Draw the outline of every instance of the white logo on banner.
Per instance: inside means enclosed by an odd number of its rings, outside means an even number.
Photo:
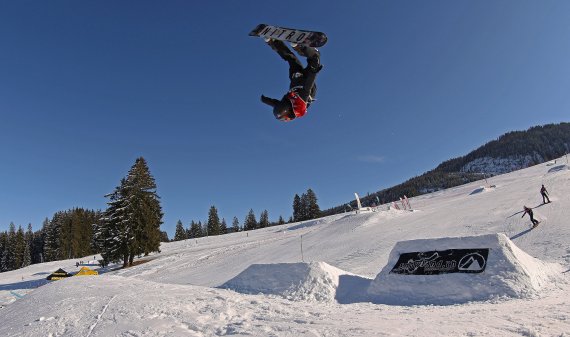
[[[477,253],[469,253],[461,258],[458,265],[458,270],[463,271],[467,271],[476,272],[484,270],[486,262],[485,258],[481,254]]]

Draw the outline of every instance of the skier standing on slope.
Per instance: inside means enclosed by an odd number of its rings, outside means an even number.
[[[521,218],[525,216],[524,215],[528,213],[531,221],[533,223],[533,227],[537,226],[539,222],[533,217],[533,213],[532,209],[525,206],[523,206],[524,210],[524,212]]]
[[[293,48],[302,56],[307,58],[307,65],[305,68],[294,53],[288,48],[284,42],[272,39],[266,39],[266,43],[274,50],[278,53],[281,58],[288,62],[289,66],[289,76],[290,82],[289,91],[279,100],[267,97],[263,95],[260,97],[262,102],[273,107],[273,113],[276,118],[282,121],[290,121],[296,118],[303,117],[306,113],[309,106],[315,97],[316,91],[316,86],[315,81],[317,73],[323,68],[320,62],[320,52],[315,48],[302,45],[293,45]]]
[[[548,192],[544,186],[543,184],[540,191],[540,192],[543,199],[543,204],[544,204],[548,203],[544,200],[547,199],[549,204],[551,202],[548,196]]]

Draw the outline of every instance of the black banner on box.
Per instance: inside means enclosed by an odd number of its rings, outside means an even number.
[[[487,263],[489,249],[454,249],[439,251],[415,252],[405,253],[401,254],[396,264],[390,273],[409,275],[434,275],[450,273],[480,273],[484,271]]]

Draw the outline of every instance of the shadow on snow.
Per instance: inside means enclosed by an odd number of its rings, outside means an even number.
[[[49,281],[45,279],[37,279],[39,280],[35,280],[23,281],[7,284],[0,285],[0,291],[8,291],[24,289],[34,289],[49,283]]]
[[[532,228],[530,228],[528,229],[523,231],[511,237],[510,236],[510,240],[514,240],[530,232],[531,230],[532,232]]]

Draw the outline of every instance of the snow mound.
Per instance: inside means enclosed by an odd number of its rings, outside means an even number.
[[[332,266],[324,262],[311,262],[308,263],[253,264],[234,278],[225,283],[220,287],[233,290],[240,293],[251,294],[258,294],[279,295],[291,300],[297,301],[301,300],[315,302],[333,302],[335,299],[340,277],[344,275],[352,275],[352,274]]]
[[[567,165],[559,165],[554,167],[553,167],[548,170],[548,173],[558,172],[561,171],[570,170],[570,167]]]
[[[488,192],[494,190],[496,186],[493,185],[488,187],[484,186],[479,186],[481,187],[477,188],[470,193],[470,195],[473,195]]]
[[[534,297],[552,281],[561,279],[562,267],[557,264],[546,263],[532,257],[521,250],[504,234],[490,234],[488,235],[452,238],[426,239],[398,242],[391,252],[388,263],[371,283],[368,289],[372,301],[378,303],[405,305],[427,304],[444,305],[487,300],[503,297],[526,298]],[[425,275],[403,274],[395,272],[400,255],[405,253],[426,252],[415,259],[406,261],[406,265],[416,266],[434,257],[433,251],[437,251],[442,256],[452,250],[463,252],[476,249],[484,251],[488,249],[488,258],[470,263],[470,268],[463,268],[463,272],[454,272]],[[449,265],[433,260],[432,265],[436,268]],[[455,265],[461,267],[467,265],[460,260]],[[425,271],[430,268],[426,264]]]

